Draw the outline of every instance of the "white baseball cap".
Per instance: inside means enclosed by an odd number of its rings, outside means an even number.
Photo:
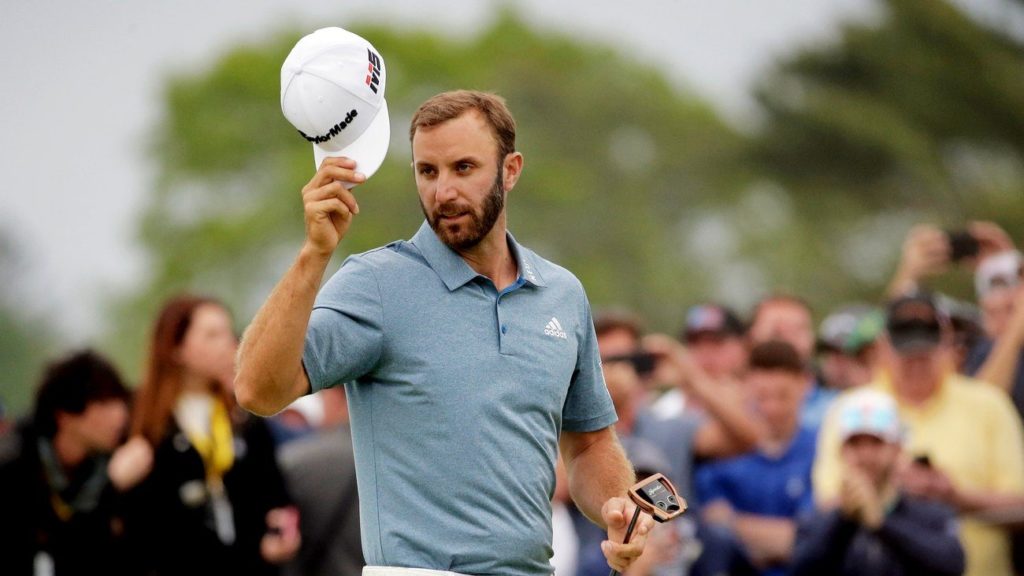
[[[840,441],[844,442],[855,435],[864,434],[870,435],[889,443],[900,444],[904,438],[904,430],[896,404],[892,397],[880,391],[868,388],[860,388],[839,399],[838,426]]]
[[[975,273],[975,284],[976,292],[979,298],[984,297],[994,290],[1001,288],[1013,288],[1020,284],[1024,270],[1024,257],[1018,250],[1007,250],[985,258],[979,265]]]
[[[379,168],[385,158],[390,140],[390,121],[385,98],[386,74],[384,62],[378,51],[365,39],[341,28],[331,27],[317,30],[299,40],[285,60],[281,72],[281,106],[285,117],[313,145],[316,168],[328,157],[345,156],[357,161],[357,170],[369,177]]]

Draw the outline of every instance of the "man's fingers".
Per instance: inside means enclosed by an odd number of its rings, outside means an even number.
[[[356,184],[365,182],[366,176],[354,169],[354,163],[349,167],[333,164],[329,164],[326,160],[309,184],[312,187],[320,187],[333,181],[341,181]]]
[[[640,520],[636,529],[636,533],[640,536],[645,536],[650,533],[653,529],[655,525],[655,520],[650,516],[643,514]]]
[[[602,550],[610,564],[613,562],[623,562],[626,566],[641,555],[643,551],[646,538],[642,538],[627,544],[616,543],[606,540],[602,542]]]
[[[315,219],[319,216],[323,215],[329,217],[333,214],[338,216],[344,220],[348,220],[352,218],[352,213],[347,205],[338,198],[331,198],[306,204],[306,213],[308,217]]]
[[[344,187],[341,182],[334,180],[318,188],[312,188],[303,191],[303,199],[306,203],[329,199],[330,198],[336,198],[345,203],[353,214],[359,214],[359,207],[354,195],[352,192]]]
[[[622,498],[614,498],[607,500],[602,508],[602,515],[603,519],[609,528],[621,528],[625,525],[626,519],[626,500]]]

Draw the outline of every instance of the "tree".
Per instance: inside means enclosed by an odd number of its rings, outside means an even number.
[[[835,42],[807,48],[777,65],[755,91],[764,113],[763,125],[750,149],[755,166],[786,191],[812,238],[830,240],[809,245],[806,258],[819,266],[799,275],[804,283],[824,289],[815,295],[878,296],[878,279],[890,273],[903,234],[914,221],[929,221],[951,228],[961,228],[967,220],[984,219],[1000,222],[1019,242],[1024,241],[1024,56],[1021,40],[941,0],[883,0],[880,19],[846,24]],[[1006,2],[1006,10],[1018,10],[1021,2]]]
[[[50,322],[39,314],[27,311],[24,305],[26,288],[20,280],[24,275],[24,263],[20,256],[21,252],[17,244],[4,230],[0,230],[0,266],[8,279],[0,288],[0,366],[5,367],[0,378],[0,404],[4,405],[10,416],[16,416],[22,413],[31,405],[33,392],[44,362],[50,354],[55,353],[55,339]]]

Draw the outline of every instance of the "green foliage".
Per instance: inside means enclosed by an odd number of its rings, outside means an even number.
[[[755,92],[765,114],[763,127],[750,148],[755,168],[783,186],[792,198],[808,241],[807,260],[817,263],[798,275],[805,287],[812,272],[823,272],[829,291],[803,291],[818,303],[833,303],[837,295],[877,298],[879,277],[888,273],[898,252],[898,245],[886,246],[887,254],[871,250],[870,234],[879,233],[897,243],[912,222],[927,221],[956,229],[973,219],[995,220],[1019,240],[1024,238],[1024,82],[1024,56],[1020,42],[980,23],[944,0],[884,0],[881,21],[846,25],[835,43],[807,49],[775,66]],[[851,262],[851,242],[864,246],[863,258],[878,261],[873,272],[869,264]],[[959,284],[942,285],[967,298],[963,274]],[[860,278],[849,272],[860,265],[867,270]]]
[[[8,417],[17,417],[25,413],[32,403],[32,395],[41,372],[44,361],[56,352],[56,340],[49,322],[39,314],[26,311],[24,304],[27,288],[19,282],[25,267],[19,247],[0,229],[0,270],[4,270],[8,280],[0,288],[0,366],[4,367],[0,378],[0,401],[5,407]]]
[[[851,299],[877,300],[894,264],[908,226],[923,219],[958,228],[970,219],[995,219],[1019,239],[1024,237],[1024,65],[1019,41],[984,26],[943,0],[883,0],[880,20],[847,24],[832,44],[809,47],[773,67],[755,90],[763,118],[750,137],[731,131],[706,103],[674,87],[655,66],[597,44],[531,28],[507,9],[477,35],[460,41],[425,31],[375,26],[351,26],[385,54],[394,140],[387,161],[371,182],[357,189],[362,211],[339,251],[339,257],[412,235],[422,218],[413,185],[406,124],[420,102],[439,91],[457,88],[493,89],[506,97],[516,116],[527,169],[510,198],[510,227],[521,241],[578,274],[597,308],[619,304],[639,310],[657,329],[676,330],[684,306],[707,297],[742,307],[772,289],[798,293],[824,310]],[[142,290],[120,307],[116,341],[119,358],[137,367],[153,311],[168,294],[187,289],[221,296],[245,323],[299,250],[303,231],[299,191],[313,173],[312,151],[281,115],[279,107],[279,66],[303,31],[289,29],[231,51],[207,70],[171,77],[165,92],[166,111],[153,151],[159,170],[140,236],[151,256],[152,274]]]

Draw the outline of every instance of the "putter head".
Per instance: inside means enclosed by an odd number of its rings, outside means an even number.
[[[653,517],[657,522],[664,523],[682,514],[687,508],[686,500],[679,496],[674,486],[664,475],[657,473],[633,485],[629,490],[629,495],[631,499],[640,509]]]

